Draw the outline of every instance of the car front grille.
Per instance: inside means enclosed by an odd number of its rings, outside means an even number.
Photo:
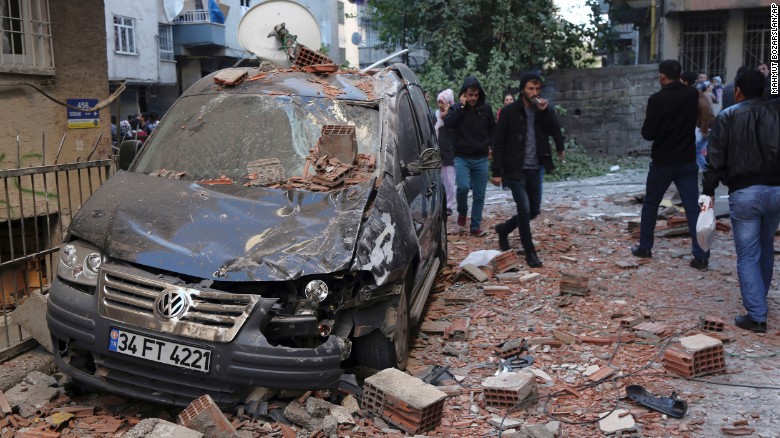
[[[99,295],[99,312],[101,316],[118,322],[195,339],[224,343],[232,341],[258,301],[258,296],[229,293],[211,289],[196,289],[180,285],[175,279],[157,276],[136,268],[105,263],[101,268],[98,287]],[[173,291],[187,303],[186,309],[182,314],[170,315],[154,310],[159,296]]]

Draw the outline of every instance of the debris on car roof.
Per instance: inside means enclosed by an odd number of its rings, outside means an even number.
[[[213,78],[215,83],[228,86],[234,86],[239,84],[244,81],[247,76],[247,72],[245,69],[235,68],[228,68],[220,71],[215,74]]]

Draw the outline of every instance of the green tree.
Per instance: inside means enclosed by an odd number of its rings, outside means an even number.
[[[597,0],[586,0],[592,11],[589,24],[572,24],[560,18],[551,0],[369,0],[368,4],[380,39],[386,48],[405,47],[423,48],[428,54],[428,59],[418,72],[424,87],[433,91],[451,87],[457,92],[463,77],[472,73],[480,80],[494,108],[500,103],[504,91],[518,86],[518,82],[509,80],[513,73],[528,70],[548,70],[556,68],[582,67],[592,64],[595,60],[592,55],[597,42],[604,40],[608,27],[601,16]]]

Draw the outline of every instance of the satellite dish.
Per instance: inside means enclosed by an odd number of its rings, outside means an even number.
[[[360,45],[362,42],[362,35],[358,32],[354,32],[351,37],[351,40],[352,44],[356,45]]]
[[[285,52],[280,50],[281,45],[275,36],[269,36],[277,25],[284,23],[289,33],[297,37],[297,42],[313,50],[319,50],[321,43],[321,34],[318,22],[308,9],[293,0],[269,0],[251,7],[243,16],[238,27],[238,40],[243,49],[261,59],[283,65],[290,65]]]

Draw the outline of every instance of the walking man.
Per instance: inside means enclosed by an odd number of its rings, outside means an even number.
[[[508,235],[518,227],[527,263],[530,267],[541,267],[542,263],[538,258],[532,238],[530,221],[540,213],[541,199],[541,187],[540,170],[543,166],[548,172],[554,169],[549,138],[553,136],[559,156],[563,160],[564,144],[560,126],[552,109],[548,107],[548,102],[540,98],[541,84],[541,77],[533,73],[527,73],[521,76],[521,99],[504,107],[498,122],[493,149],[492,183],[497,186],[503,184],[510,189],[517,207],[517,214],[506,222],[495,226],[499,239],[499,247],[504,251],[509,250]]]
[[[699,269],[708,269],[709,251],[705,252],[698,244],[696,237],[696,225],[699,213],[695,138],[694,134],[698,115],[698,91],[680,81],[681,64],[675,60],[664,60],[659,65],[659,81],[662,88],[649,98],[646,111],[646,117],[641,132],[643,138],[653,142],[651,150],[651,161],[646,183],[646,192],[641,213],[640,236],[639,244],[631,247],[631,252],[635,257],[651,258],[658,208],[667,189],[674,183],[680,195],[686,215],[692,242],[693,259],[689,266]]]
[[[703,194],[712,196],[720,181],[729,188],[729,203],[734,243],[737,256],[737,269],[743,305],[747,311],[746,315],[736,316],[735,323],[738,327],[756,332],[767,332],[767,295],[772,278],[774,261],[774,236],[780,223],[780,115],[778,101],[761,102],[765,78],[760,72],[749,70],[738,76],[735,82],[735,99],[737,103],[719,114],[711,130],[707,168],[703,175]]]
[[[470,225],[470,234],[474,236],[483,236],[487,233],[481,229],[482,213],[488,176],[488,157],[495,121],[490,105],[486,102],[485,93],[475,76],[467,76],[460,91],[460,102],[453,105],[444,119],[444,126],[454,131],[454,161],[456,177],[457,224],[462,227],[466,225],[468,209],[467,203],[469,190],[472,191],[473,198]]]

